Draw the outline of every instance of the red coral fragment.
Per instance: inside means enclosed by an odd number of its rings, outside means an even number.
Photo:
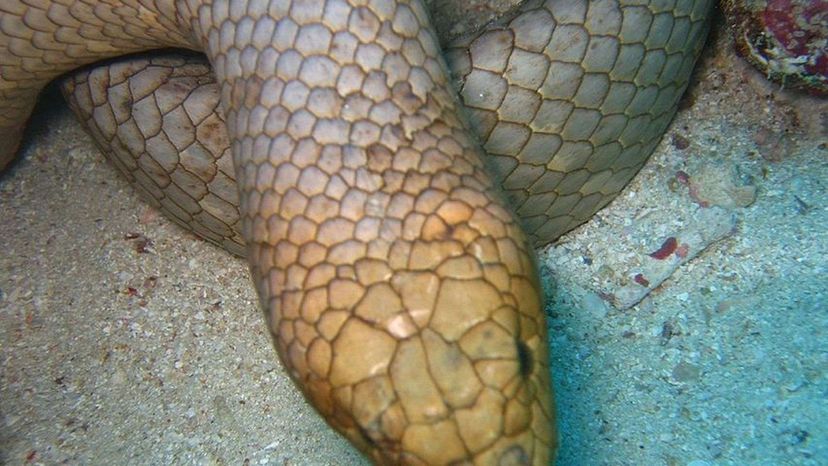
[[[675,237],[671,236],[665,240],[659,249],[649,254],[650,257],[660,260],[666,259],[668,257],[677,249],[678,243]]]
[[[650,283],[641,273],[639,273],[634,276],[634,281],[639,284],[645,287],[649,287]]]
[[[828,17],[828,2],[821,0],[804,1],[782,0],[770,0],[762,13],[765,26],[765,32],[772,36],[784,50],[778,51],[779,57],[772,57],[783,63],[803,59],[801,65],[807,77],[816,82],[821,84],[816,91],[825,92],[828,81],[828,55],[825,48],[825,42],[828,32],[825,27],[825,21]]]

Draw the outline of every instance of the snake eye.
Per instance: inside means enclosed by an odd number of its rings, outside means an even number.
[[[523,378],[527,378],[530,376],[534,362],[532,353],[530,349],[526,344],[526,343],[520,340],[516,340],[516,346],[520,373]]]

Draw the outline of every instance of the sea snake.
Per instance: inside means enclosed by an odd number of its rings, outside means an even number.
[[[129,53],[171,47],[203,51],[210,63],[185,54],[133,58],[90,68],[64,78],[64,92],[106,154],[144,195],[176,221],[234,253],[246,256],[280,358],[304,394],[329,423],[378,464],[546,465],[553,461],[557,445],[543,306],[532,250],[580,224],[609,202],[641,167],[670,122],[704,40],[712,1],[530,0],[488,28],[441,49],[421,1],[359,0],[6,0],[0,3],[0,169],[14,157],[24,126],[40,90],[52,80],[83,65]]]

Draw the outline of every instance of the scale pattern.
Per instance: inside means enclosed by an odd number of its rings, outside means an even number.
[[[485,31],[454,42],[447,50],[450,69],[475,134],[482,140],[495,176],[536,247],[548,244],[585,221],[616,197],[649,157],[675,113],[706,34],[710,1],[673,5],[618,5],[613,2],[555,2],[532,6],[526,3],[510,20],[491,24]],[[151,201],[165,209],[173,218],[209,240],[239,254],[238,214],[228,204],[237,205],[236,195],[225,196],[217,209],[215,193],[201,186],[192,190],[178,182],[173,186],[166,176],[148,177],[135,173],[145,169],[134,161],[153,159],[166,161],[168,172],[199,169],[177,154],[182,148],[180,144],[167,144],[139,149],[141,139],[134,130],[120,138],[109,114],[136,101],[128,86],[107,89],[108,96],[97,104],[113,110],[96,108],[85,94],[104,91],[100,79],[88,82],[89,71],[76,73],[64,89],[77,114],[88,124],[104,151],[122,167],[130,166],[129,179],[142,178],[138,183]],[[161,70],[146,72],[143,68],[172,66],[156,57],[130,59],[133,75],[117,77],[118,85],[128,78],[148,94],[157,87],[165,99],[181,101],[193,93],[210,101],[204,106],[217,108],[218,96],[213,82],[180,78],[181,74]],[[189,146],[197,124],[184,106],[181,110],[170,105],[147,116],[142,104],[134,112],[160,130],[179,133]],[[228,154],[225,136],[209,139],[202,130],[194,143],[212,147],[210,151],[187,155],[193,164],[231,167],[219,158]],[[211,169],[224,185],[233,173]],[[177,198],[190,208],[183,216],[180,206],[166,207]],[[195,218],[200,212],[212,212],[207,222]],[[124,63],[113,65],[116,73],[124,73]],[[107,67],[97,65],[95,72],[104,73]],[[196,175],[207,182],[209,174],[201,173]],[[209,117],[210,123],[223,117],[217,115]],[[205,204],[195,208],[193,201]],[[74,98],[73,92],[85,93]]]
[[[220,106],[220,89],[214,78],[209,64],[202,55],[178,53],[172,54],[143,56],[118,59],[110,65],[98,65],[71,74],[62,81],[62,89],[70,106],[108,158],[145,199],[183,227],[236,255],[244,256],[245,252],[241,231],[238,193],[229,140]]]
[[[143,194],[180,224],[237,254],[246,253],[278,354],[304,393],[329,422],[378,464],[549,464],[557,444],[546,345],[546,331],[531,244],[544,245],[579,224],[612,199],[645,162],[675,112],[705,34],[710,1],[528,1],[506,19],[452,45],[446,54],[466,111],[461,110],[427,15],[419,1],[305,0],[25,1],[0,4],[0,115],[0,167],[13,156],[23,124],[42,85],[76,66],[128,52],[171,46],[203,50],[214,67],[215,84],[206,63],[188,55],[140,58],[88,69],[64,80],[64,92],[105,152]],[[521,215],[526,238],[508,204]],[[477,137],[492,157],[485,161]],[[477,131],[475,138],[466,125],[466,116]]]
[[[589,219],[593,214],[610,202],[642,167],[672,120],[704,41],[712,1],[566,1],[526,2],[515,17],[476,36],[457,41],[446,53],[471,122],[493,164],[493,170],[534,243],[541,247]]]
[[[104,0],[3,0],[0,5],[0,124],[0,171],[12,160],[19,145],[23,129],[41,89],[57,76],[83,65],[106,58],[133,52],[164,47],[200,48],[190,38],[190,33],[184,16],[177,15],[173,0],[140,0],[126,1]]]

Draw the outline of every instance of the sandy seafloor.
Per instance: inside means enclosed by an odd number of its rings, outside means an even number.
[[[560,465],[828,465],[828,133],[826,101],[793,98],[743,66],[726,50],[727,40],[721,34],[707,52],[689,96],[657,152],[627,190],[595,219],[540,253],[542,276],[549,299],[550,344],[561,435]],[[274,354],[243,262],[180,229],[143,203],[102,157],[62,103],[52,95],[41,107],[19,161],[0,182],[0,464],[236,464],[337,465],[365,464],[365,460],[324,424],[293,388]],[[678,267],[668,278],[639,304],[623,311],[613,306],[618,297],[640,286],[633,277],[655,273],[649,256],[669,237],[699,239],[689,251],[698,256]],[[722,210],[702,207],[675,175],[681,170],[701,186],[717,173],[725,174],[707,187],[733,195],[739,185],[756,186],[756,200],[748,206]],[[128,239],[138,234],[152,241],[147,253],[138,253],[140,239]],[[704,232],[718,228],[723,238],[714,242]]]

